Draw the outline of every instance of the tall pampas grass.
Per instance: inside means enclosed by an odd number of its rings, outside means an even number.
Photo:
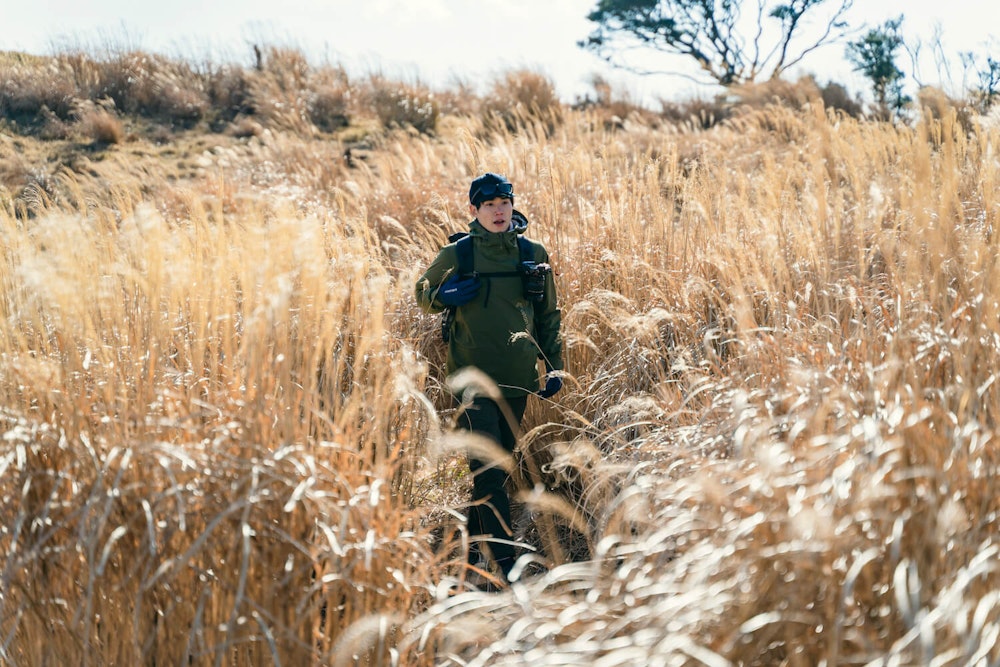
[[[438,137],[393,131],[362,161],[347,163],[337,143],[282,132],[206,157],[207,169],[185,186],[161,178],[132,188],[128,161],[121,162],[119,188],[69,174],[31,209],[2,208],[0,372],[4,441],[0,463],[0,656],[8,663],[356,664],[993,664],[998,650],[996,450],[998,306],[994,230],[997,219],[996,129],[966,130],[947,112],[908,128],[861,122],[808,106],[745,109],[707,131],[641,124],[615,129],[585,110],[500,125],[479,117],[441,119]],[[467,224],[463,194],[471,176],[487,169],[510,176],[533,235],[551,251],[563,312],[567,388],[553,401],[531,400],[511,470],[518,500],[514,531],[524,553],[509,590],[484,594],[467,586],[463,513],[469,482],[463,453],[475,443],[456,437],[436,318],[419,312],[411,296],[413,282],[447,236]]]

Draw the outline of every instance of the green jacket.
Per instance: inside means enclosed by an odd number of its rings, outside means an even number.
[[[537,360],[540,356],[551,369],[563,370],[562,346],[560,332],[561,319],[552,272],[546,278],[544,301],[531,302],[524,297],[522,280],[519,276],[483,277],[479,294],[466,305],[457,308],[448,346],[446,370],[448,375],[468,366],[477,367],[495,381],[505,397],[512,398],[535,392],[539,387]],[[516,237],[527,227],[527,221],[518,214],[513,230],[500,233],[488,232],[475,219],[470,223],[475,271],[483,273],[515,271],[520,261]],[[416,284],[416,300],[423,311],[431,313],[441,313],[445,308],[436,298],[440,285],[459,268],[455,242],[444,247]],[[548,262],[548,253],[540,243],[531,241],[535,263]]]

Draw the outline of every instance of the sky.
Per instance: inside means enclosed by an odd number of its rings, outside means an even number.
[[[690,80],[695,71],[687,60],[657,61],[653,66],[687,75],[635,76],[613,68],[576,45],[594,28],[585,16],[596,6],[596,0],[504,0],[498,3],[469,0],[179,0],[152,2],[147,0],[0,0],[0,49],[47,55],[67,46],[90,48],[130,46],[171,56],[251,63],[251,44],[296,47],[316,64],[340,64],[355,76],[379,71],[389,77],[441,87],[460,81],[486,87],[505,72],[527,68],[547,75],[565,102],[592,92],[595,73],[611,83],[617,93],[654,106],[660,98],[676,100],[711,96],[716,89]],[[925,43],[918,73],[923,84],[960,86],[963,73],[956,56],[964,50],[985,54],[1000,47],[1000,3],[984,0],[916,1],[856,0],[847,18],[852,27],[873,27],[904,13],[903,36]],[[837,81],[855,95],[867,92],[866,82],[845,61],[843,43],[813,51],[791,75],[814,74],[820,82]],[[930,47],[937,29],[951,68],[949,81],[942,81]],[[915,68],[901,58],[899,63],[908,74]]]

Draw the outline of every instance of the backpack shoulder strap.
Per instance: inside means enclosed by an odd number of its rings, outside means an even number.
[[[534,251],[532,245],[528,239],[520,233],[517,237],[517,242],[519,250],[520,262],[534,262]]]
[[[472,238],[470,235],[466,234],[455,241],[458,264],[458,275],[471,275],[474,271],[474,262]]]
[[[449,236],[449,241],[455,243],[458,266],[458,276],[472,275],[475,271],[472,237],[466,232],[457,232]],[[517,235],[517,242],[519,253],[519,259],[521,263],[534,261],[534,249],[530,241],[522,235]],[[495,272],[479,274],[483,277],[517,277],[522,274],[518,271],[508,271],[506,272]]]
[[[474,263],[472,248],[472,239],[468,232],[459,231],[449,235],[448,241],[455,244],[458,264],[457,270],[458,276],[467,275],[473,273]],[[446,343],[450,341],[451,330],[455,317],[456,306],[448,306],[444,311],[441,320],[441,338]]]

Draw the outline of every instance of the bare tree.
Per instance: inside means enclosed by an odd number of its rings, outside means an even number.
[[[799,38],[827,0],[790,0],[783,2],[756,0],[756,22],[752,24],[741,19],[741,8],[749,3],[738,0],[601,0],[587,18],[598,26],[579,46],[595,53],[614,66],[642,74],[663,73],[635,66],[628,56],[634,49],[656,51],[692,58],[709,78],[724,86],[753,82],[766,72],[767,78],[776,78],[820,46],[840,38],[846,33],[847,26],[843,19],[854,0],[833,0],[832,11],[825,14],[817,34],[801,45]],[[749,35],[744,34],[744,25],[750,26]],[[777,30],[767,30],[772,21]]]
[[[976,77],[977,83],[973,85],[970,92],[973,99],[979,107],[981,112],[986,113],[996,102],[1000,96],[1000,59],[994,57],[988,53],[984,55],[970,51],[960,53],[960,57],[964,67]]]

